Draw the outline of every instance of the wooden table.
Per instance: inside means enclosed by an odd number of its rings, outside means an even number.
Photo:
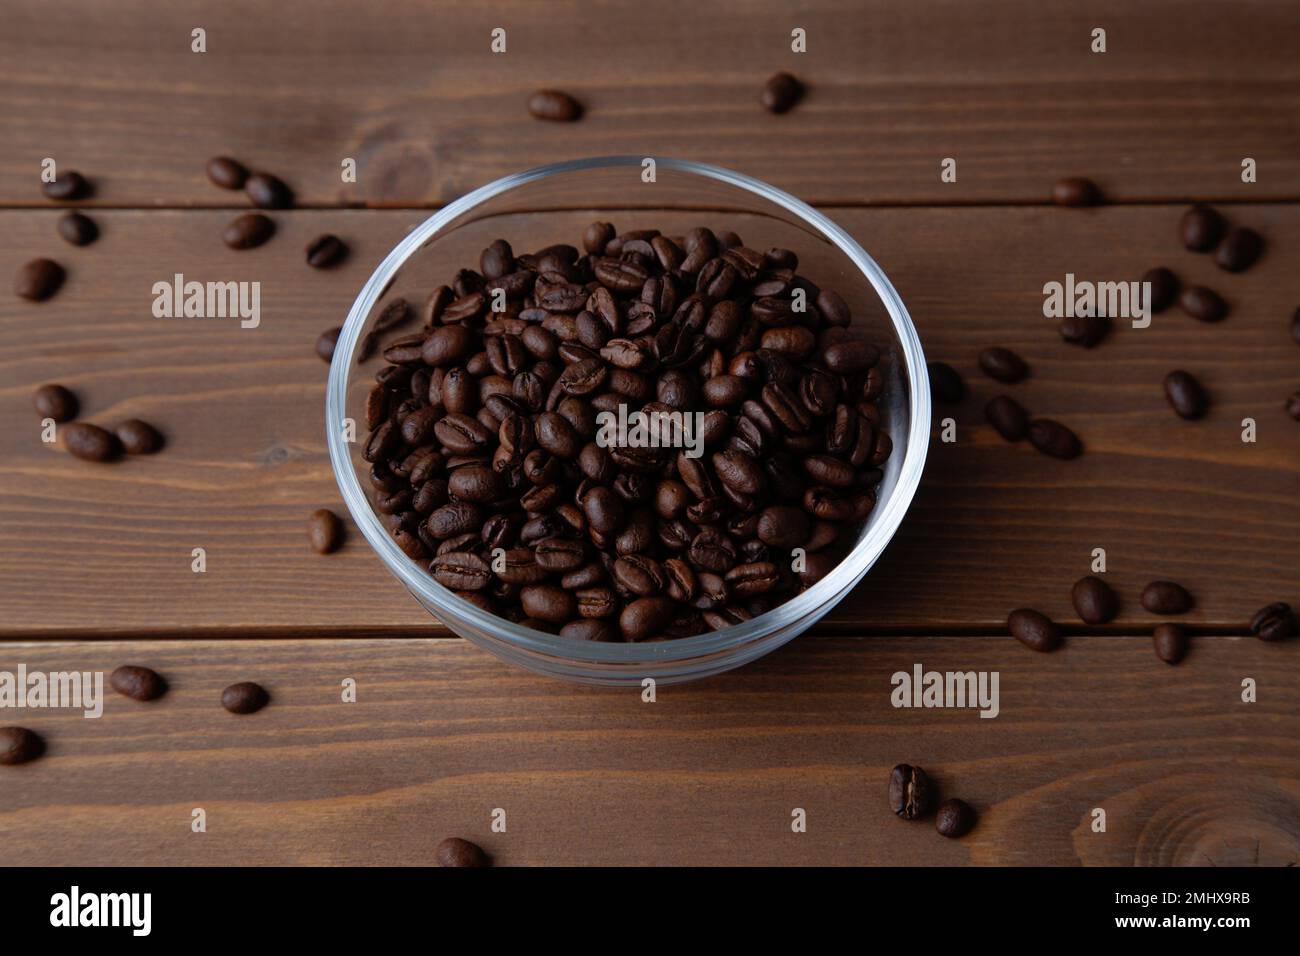
[[[428,863],[437,840],[454,833],[483,843],[501,863],[1286,864],[1300,856],[1300,643],[1266,644],[1246,635],[1250,613],[1272,600],[1300,603],[1300,429],[1281,404],[1300,384],[1300,353],[1287,328],[1300,297],[1293,243],[1300,241],[1300,22],[1287,2],[1029,4],[826,2],[794,17],[779,3],[626,5],[283,2],[173,3],[7,0],[0,42],[0,275],[41,254],[67,265],[65,289],[42,305],[0,294],[0,670],[104,670],[132,661],[164,672],[172,691],[148,706],[112,695],[98,721],[65,711],[0,712],[47,737],[44,759],[0,772],[0,842],[10,863]],[[908,303],[930,358],[949,361],[967,377],[969,398],[937,412],[956,421],[958,441],[933,443],[924,484],[899,535],[865,582],[815,631],[749,668],[642,700],[640,694],[563,685],[511,668],[440,630],[353,532],[342,552],[322,559],[305,547],[305,514],[340,504],[322,437],[325,367],[312,351],[317,333],[339,323],[373,265],[431,209],[502,173],[601,152],[684,156],[740,169],[819,204],[879,259]],[[1171,310],[1142,332],[1122,328],[1094,351],[1064,345],[1041,311],[1043,284],[1066,274],[1131,280],[1159,263],[1220,290],[1233,306],[1227,322],[1202,326]],[[106,467],[80,462],[41,442],[29,394],[48,380],[74,387],[89,421],[145,417],[168,435],[163,453]],[[1004,388],[978,373],[976,354],[993,343],[1017,349],[1034,369],[1014,395],[1081,433],[1087,454],[1061,463],[1004,442],[983,422],[983,402]],[[204,161],[223,152],[284,176],[299,196],[264,249],[235,254],[218,237],[244,198],[206,183]],[[154,281],[212,273],[263,282],[263,326],[165,322],[150,315]],[[892,818],[882,796],[890,766],[916,762],[981,813],[977,830],[958,842]],[[1188,199],[1207,199],[1269,240],[1265,258],[1234,276],[1180,247],[1175,226]],[[891,707],[890,676],[920,663],[928,670],[1000,672],[1001,713]],[[1181,580],[1195,595],[1193,651],[1177,668],[1155,659],[1138,591],[1152,578]],[[82,250],[62,244],[37,179],[45,156],[92,177],[100,241]],[[1077,627],[1068,592],[1101,547],[1124,608],[1106,628]],[[1028,604],[1072,626],[1060,652],[1035,656],[1004,634],[1006,612]],[[1214,396],[1209,416],[1190,424],[1169,412],[1159,382],[1175,366],[1193,370]],[[540,124],[522,106],[539,85],[571,90],[588,109],[577,125]],[[757,88],[776,69],[795,71],[810,87],[803,104],[779,118],[757,107]],[[1045,202],[1058,176],[1090,175],[1111,200],[1096,210],[1062,210]],[[269,686],[275,703],[256,717],[234,718],[216,706],[222,686],[246,678]],[[347,240],[352,258],[330,273],[304,266],[304,243],[327,230]],[[1089,52],[1093,27],[1106,28],[1108,53]],[[492,28],[507,29],[507,53],[489,52]],[[792,28],[807,30],[808,54],[790,52]],[[940,182],[943,158],[958,159],[957,183]],[[1242,157],[1257,161],[1258,182],[1241,182]],[[340,162],[356,159],[358,182],[340,182]],[[193,808],[207,811],[207,833],[190,832]],[[192,548],[207,550],[207,572],[191,572]],[[206,30],[207,53],[190,52],[193,28]],[[345,678],[358,682],[357,703],[339,700]],[[791,832],[794,809],[807,811],[807,833]],[[1242,443],[1242,419],[1256,420],[1257,441]]]

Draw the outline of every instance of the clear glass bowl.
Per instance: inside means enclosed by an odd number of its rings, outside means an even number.
[[[928,376],[921,344],[906,309],[886,275],[856,241],[824,215],[785,192],[729,169],[655,156],[654,182],[644,181],[645,157],[611,156],[558,163],[508,176],[474,191],[431,216],[391,251],[358,294],[337,342],[328,383],[326,423],[332,467],[347,506],[358,528],[390,571],[399,578],[422,605],[452,631],[499,656],[540,673],[592,684],[639,684],[645,677],[669,684],[712,675],[750,662],[800,635],[839,603],[874,565],[899,526],[919,485],[928,446],[931,415]],[[853,321],[879,349],[886,385],[877,405],[895,448],[885,465],[876,506],[847,557],[818,583],[780,606],[740,624],[695,637],[647,643],[604,643],[572,640],[519,625],[474,606],[448,590],[398,548],[369,501],[363,407],[376,370],[384,363],[379,354],[358,365],[357,352],[372,319],[392,297],[403,296],[416,305],[463,267],[476,268],[482,248],[503,237],[519,252],[564,242],[581,247],[582,231],[594,218],[613,222],[618,232],[655,227],[672,236],[695,226],[737,232],[752,249],[785,247],[799,254],[799,273],[840,293],[852,310]],[[352,442],[344,428],[348,419],[356,423]]]

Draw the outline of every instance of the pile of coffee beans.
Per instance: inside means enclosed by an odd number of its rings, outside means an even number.
[[[483,250],[477,271],[464,269],[430,296],[423,330],[388,341],[365,409],[369,434],[363,450],[376,505],[405,554],[427,566],[437,581],[483,609],[534,628],[583,640],[634,642],[688,636],[749,620],[815,583],[839,562],[874,506],[881,470],[893,447],[876,404],[884,385],[877,348],[850,331],[850,311],[841,297],[797,274],[798,256],[789,249],[748,249],[737,235],[697,228],[675,238],[647,229],[618,234],[607,222],[588,227],[581,248],[562,243],[520,256],[502,239]],[[685,416],[703,446],[641,447],[635,441],[598,441],[599,414]],[[377,326],[393,329],[411,314],[405,302],[382,310]]]
[[[889,807],[897,817],[908,820],[919,819],[927,815],[933,806],[937,790],[931,779],[921,767],[904,764],[895,765],[891,773],[888,788]],[[958,838],[967,834],[974,827],[976,816],[970,805],[959,799],[951,798],[938,805],[935,822],[937,831],[945,837]]]

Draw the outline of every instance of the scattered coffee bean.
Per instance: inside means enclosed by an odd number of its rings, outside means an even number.
[[[1036,449],[1052,457],[1065,460],[1076,458],[1082,451],[1082,445],[1076,434],[1061,423],[1048,419],[1037,419],[1030,422],[1027,432],[1029,440]]]
[[[334,552],[341,545],[344,533],[343,523],[333,512],[326,509],[319,509],[310,516],[308,523],[308,535],[311,546],[317,553],[326,554]]]
[[[65,272],[59,264],[49,259],[39,258],[30,261],[19,269],[14,279],[14,291],[19,297],[33,301],[44,301],[56,293],[64,281]]]
[[[488,867],[490,863],[489,859],[483,850],[475,844],[460,838],[450,837],[441,841],[436,848],[435,857],[440,867]]]
[[[1113,589],[1098,576],[1084,576],[1073,585],[1071,595],[1073,605],[1080,618],[1089,625],[1101,625],[1110,622],[1118,614],[1118,599]]]
[[[1180,585],[1169,581],[1153,581],[1144,588],[1140,600],[1142,607],[1152,614],[1173,615],[1184,613],[1191,609],[1193,602],[1191,595]]]
[[[888,792],[891,810],[898,816],[910,820],[924,816],[929,811],[933,797],[933,788],[928,776],[921,768],[905,764],[899,764],[893,768],[890,778]]]
[[[1290,395],[1285,404],[1285,408],[1288,414],[1295,420],[1300,421],[1300,389]]]
[[[1189,639],[1187,633],[1183,627],[1170,623],[1163,623],[1156,626],[1153,632],[1153,642],[1156,655],[1159,659],[1171,665],[1179,663],[1185,656],[1189,645]]]
[[[241,164],[232,158],[221,156],[208,161],[206,169],[209,180],[218,187],[231,190],[235,190],[243,188],[248,178],[248,170]]]
[[[530,96],[527,103],[528,110],[533,117],[543,120],[558,122],[568,122],[575,121],[581,117],[583,110],[578,101],[568,94],[557,90],[546,89],[537,91]]]
[[[1300,308],[1297,308],[1292,317],[1290,327],[1292,338],[1298,343],[1300,343]]]
[[[1079,177],[1068,177],[1060,180],[1053,186],[1052,199],[1055,204],[1068,207],[1094,206],[1102,203],[1102,195],[1100,189],[1090,179]]]
[[[42,192],[46,198],[58,201],[70,201],[84,198],[90,194],[91,190],[90,184],[79,172],[68,170],[59,175],[55,181],[42,183]]]
[[[57,231],[62,238],[72,245],[80,247],[88,245],[98,237],[98,229],[94,221],[84,214],[77,212],[69,212],[60,218],[57,224]]]
[[[941,835],[950,838],[958,838],[968,834],[975,824],[976,818],[974,810],[964,801],[955,798],[947,800],[940,804],[936,813],[936,828]]]
[[[1180,237],[1183,244],[1190,251],[1207,252],[1217,244],[1225,229],[1226,224],[1222,216],[1213,208],[1202,205],[1196,205],[1189,209],[1182,218],[1180,224]]]
[[[227,687],[222,691],[221,706],[228,711],[235,714],[249,714],[257,711],[266,706],[270,699],[266,690],[258,684],[253,682],[238,682]]]
[[[985,408],[985,414],[988,421],[1003,438],[1012,442],[1018,441],[1025,436],[1029,423],[1028,412],[1017,402],[1008,396],[1002,395],[989,400]]]
[[[319,237],[309,244],[306,250],[307,263],[312,267],[323,269],[332,267],[344,260],[348,251],[346,245],[335,236],[326,234]]]
[[[163,446],[163,438],[154,427],[140,419],[128,419],[117,426],[114,431],[124,450],[130,455],[149,454],[155,452]]]
[[[1034,609],[1022,608],[1013,611],[1008,617],[1007,625],[1010,633],[1024,645],[1035,651],[1046,652],[1054,650],[1060,645],[1061,639],[1059,627],[1047,617]]]
[[[65,426],[60,430],[65,448],[74,456],[87,461],[102,462],[110,461],[118,457],[121,451],[121,446],[117,437],[104,429],[89,423],[75,422]]]
[[[1179,298],[1180,307],[1191,317],[1203,322],[1217,322],[1225,318],[1229,310],[1227,303],[1214,291],[1202,286],[1190,286],[1184,288]]]
[[[1064,341],[1088,348],[1093,348],[1104,340],[1111,330],[1112,322],[1109,317],[1097,315],[1091,316],[1067,316],[1061,319],[1058,329]]]
[[[1216,264],[1226,271],[1234,273],[1246,270],[1258,259],[1264,248],[1264,240],[1258,232],[1244,227],[1237,227],[1230,230],[1218,247],[1216,253]]]
[[[131,665],[123,665],[115,669],[110,676],[110,686],[119,693],[140,701],[153,700],[163,695],[167,688],[165,680],[156,672],[146,667]]]
[[[1180,417],[1189,420],[1199,419],[1206,414],[1209,404],[1208,396],[1198,380],[1184,370],[1174,370],[1166,376],[1163,383],[1165,394],[1171,406]]]
[[[1028,366],[1021,357],[1011,350],[1001,347],[990,347],[981,352],[978,359],[981,369],[992,378],[1000,382],[1009,384],[1018,382],[1024,379],[1028,373]]]
[[[1160,313],[1173,304],[1177,299],[1180,287],[1180,282],[1176,274],[1164,267],[1158,267],[1147,271],[1142,277],[1141,282],[1150,284],[1150,296],[1149,303],[1152,314]]]
[[[935,401],[947,404],[955,404],[961,401],[965,394],[965,385],[959,373],[947,363],[941,362],[932,362],[927,365],[932,395]]]
[[[1289,638],[1297,633],[1297,623],[1295,615],[1287,603],[1277,602],[1260,609],[1252,618],[1250,624],[1250,632],[1264,641],[1276,641]]]
[[[33,396],[34,407],[42,418],[49,418],[58,423],[70,421],[76,417],[78,410],[78,401],[74,393],[62,385],[48,384],[37,389]]]
[[[259,213],[249,213],[238,217],[226,226],[222,237],[225,244],[234,250],[243,250],[258,247],[271,238],[275,231],[275,223],[268,217]]]
[[[322,332],[316,341],[315,349],[318,356],[327,363],[331,363],[338,338],[342,330],[341,326]]]
[[[802,98],[803,86],[797,78],[786,72],[778,72],[769,78],[764,85],[760,98],[761,105],[770,112],[778,115],[787,112]]]
[[[293,205],[294,196],[290,188],[282,181],[276,177],[265,173],[254,173],[248,176],[244,184],[245,193],[256,207],[266,209],[287,209]]]
[[[0,727],[0,765],[16,765],[26,763],[39,757],[45,751],[44,743],[41,737],[27,728],[12,726]]]

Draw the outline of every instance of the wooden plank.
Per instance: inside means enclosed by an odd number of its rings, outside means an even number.
[[[39,204],[38,170],[45,156],[95,177],[98,203],[122,206],[241,204],[242,197],[209,186],[202,171],[209,156],[229,153],[286,177],[307,204],[437,205],[508,172],[576,156],[619,153],[689,157],[734,167],[820,203],[1043,202],[1060,175],[1092,175],[1116,199],[1236,198],[1258,200],[1300,197],[1300,74],[1294,64],[1300,29],[1292,4],[1276,0],[1096,2],[1084,6],[1017,2],[834,0],[795,12],[776,2],[622,4],[502,2],[491,6],[407,1],[369,4],[363,14],[347,2],[173,3],[16,0],[7,5],[0,49],[5,95],[0,102],[0,204]],[[586,119],[572,126],[537,122],[523,108],[527,95],[543,85],[570,90],[587,105]],[[795,71],[810,88],[804,103],[785,117],[768,116],[757,103],[760,86],[776,70]],[[1243,156],[1258,161],[1258,184],[1239,181]],[[807,30],[807,54],[792,53],[789,38],[795,26]],[[940,161],[958,159],[958,182],[940,183]],[[507,53],[490,53],[490,30],[507,29]],[[356,158],[360,180],[342,184],[340,162]],[[191,30],[207,30],[207,53],[191,53]],[[1107,29],[1107,53],[1091,53],[1091,32]]]
[[[1286,320],[1296,303],[1286,280],[1285,236],[1298,234],[1300,210],[1262,205],[1233,213],[1263,231],[1275,248],[1250,273],[1228,277],[1203,257],[1173,250],[1178,207],[1110,208],[1088,213],[1037,208],[830,211],[879,258],[911,308],[930,358],[949,360],[967,375],[972,394],[961,406],[937,409],[957,420],[957,443],[933,442],[924,485],[900,533],[872,573],[824,624],[828,631],[1000,627],[1009,609],[1028,604],[1070,621],[1069,586],[1088,571],[1093,548],[1107,549],[1109,575],[1125,600],[1117,627],[1150,627],[1136,595],[1151,578],[1179,579],[1198,597],[1191,623],[1241,629],[1254,609],[1276,599],[1297,602],[1295,569],[1300,561],[1300,433],[1280,404],[1300,383]],[[70,267],[66,289],[46,304],[0,298],[0,510],[0,587],[5,595],[4,634],[59,636],[241,632],[299,634],[323,627],[357,634],[435,625],[354,534],[339,554],[321,558],[305,547],[304,517],[318,507],[342,508],[326,455],[323,419],[325,367],[312,351],[317,332],[341,320],[369,269],[421,216],[418,212],[307,211],[278,215],[280,233],[261,250],[236,254],[219,244],[223,212],[108,212],[98,215],[105,235],[94,247],[54,253],[53,211],[0,213],[0,275],[36,252],[56,254]],[[1041,311],[1043,283],[1074,271],[1080,278],[1131,279],[1158,262],[1219,289],[1234,304],[1231,318],[1216,326],[1197,324],[1173,309],[1142,331],[1121,328],[1096,351],[1065,345]],[[49,380],[63,382],[81,394],[84,419],[110,424],[133,415],[156,423],[168,436],[163,453],[103,467],[85,463],[41,443],[29,393]],[[263,281],[263,321],[258,329],[241,329],[234,320],[166,320],[151,316],[152,284],[177,272],[194,279]],[[1008,390],[1036,414],[1060,419],[1080,432],[1088,452],[1075,462],[1059,462],[1002,441],[982,420],[985,400]],[[1203,422],[1182,422],[1167,407],[1159,382],[1174,366],[1192,370],[1214,395],[1214,408]],[[1027,383],[1000,387],[977,372],[977,351],[993,343],[1015,348],[1034,369]],[[355,250],[345,267],[321,274],[302,264],[302,247],[323,230],[339,233]],[[590,214],[564,212],[514,221],[541,241],[574,236]],[[1258,442],[1242,444],[1240,422],[1249,415],[1258,422]],[[209,554],[206,574],[190,571],[195,546]]]
[[[37,763],[0,769],[0,838],[9,864],[427,864],[436,841],[453,833],[481,842],[504,865],[571,864],[1285,864],[1300,857],[1300,692],[1294,679],[1297,647],[1232,637],[1198,638],[1184,663],[1173,669],[1154,658],[1148,637],[1074,639],[1054,655],[1035,655],[1006,638],[804,639],[745,669],[697,684],[659,689],[655,703],[642,703],[640,690],[596,690],[533,677],[459,641],[150,642],[0,645],[0,670],[108,670],[127,660],[152,665],[171,682],[167,696],[147,705],[110,694],[99,720],[62,710],[0,712],[2,720],[30,726],[48,739],[48,754]],[[962,796],[980,812],[979,826],[960,842],[941,839],[930,823],[894,819],[884,800],[889,768],[901,761],[925,766],[946,796]],[[985,720],[969,709],[894,709],[891,675],[920,663],[930,671],[998,671],[1000,714]],[[274,703],[254,716],[234,717],[217,706],[222,686],[242,678],[267,685]],[[1239,701],[1244,677],[1258,682],[1258,704]],[[340,681],[357,680],[357,703],[340,703]],[[189,832],[194,807],[207,813],[207,833]],[[490,833],[490,813],[506,810],[507,833]],[[807,811],[807,833],[790,832],[795,807]],[[1091,832],[1094,808],[1106,810],[1106,833]]]

